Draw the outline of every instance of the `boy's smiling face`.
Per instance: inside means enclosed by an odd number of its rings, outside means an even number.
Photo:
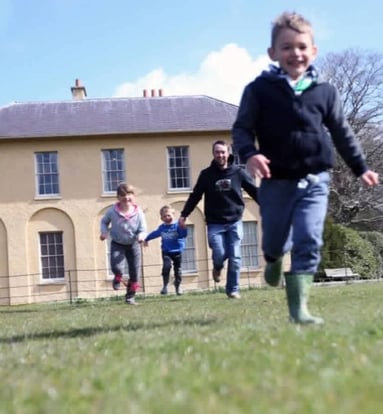
[[[269,58],[278,62],[281,68],[287,72],[291,79],[296,80],[304,74],[317,55],[317,48],[313,42],[312,34],[308,32],[301,33],[289,28],[283,28],[277,37],[274,45],[268,49]]]

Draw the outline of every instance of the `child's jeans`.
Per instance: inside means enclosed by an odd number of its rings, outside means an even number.
[[[304,273],[316,273],[320,260],[320,249],[323,243],[323,229],[327,210],[330,176],[328,172],[324,172],[302,179],[262,179],[259,191],[259,202],[263,228],[262,246],[265,257],[277,258],[291,250],[291,273],[295,274]]]
[[[171,268],[173,263],[174,274],[175,282],[176,287],[180,285],[182,280],[182,273],[181,269],[182,259],[182,252],[166,252],[162,251],[162,258],[163,262],[162,271],[163,283],[165,287],[169,282]]]
[[[124,245],[111,241],[110,257],[111,269],[114,275],[123,275],[125,272],[125,264],[128,263],[129,279],[132,283],[138,282],[139,278],[141,263],[141,250],[140,245],[137,241],[130,245]]]

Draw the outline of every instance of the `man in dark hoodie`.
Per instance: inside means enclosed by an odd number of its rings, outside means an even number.
[[[241,242],[243,234],[242,215],[245,206],[242,193],[242,188],[257,202],[257,189],[253,180],[243,168],[233,164],[234,158],[232,154],[230,145],[226,141],[218,140],[212,146],[213,159],[209,167],[201,171],[193,190],[185,204],[179,221],[181,226],[186,226],[186,219],[194,209],[204,194],[204,210],[209,246],[212,250],[213,272],[213,278],[216,283],[220,282],[221,273],[226,259],[228,260],[226,287],[226,294],[230,299],[240,299],[239,288],[241,261]]]

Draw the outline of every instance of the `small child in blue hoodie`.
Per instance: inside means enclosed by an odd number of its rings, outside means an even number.
[[[148,246],[148,242],[156,238],[161,237],[161,247],[163,264],[162,269],[163,286],[160,293],[165,296],[168,292],[168,286],[170,275],[170,271],[173,263],[174,275],[175,279],[174,283],[177,296],[178,295],[182,295],[182,290],[181,286],[182,278],[182,253],[185,247],[187,233],[187,229],[179,226],[178,220],[175,220],[175,211],[171,206],[165,205],[160,210],[160,216],[163,223],[155,230],[148,234],[144,241],[144,246]]]

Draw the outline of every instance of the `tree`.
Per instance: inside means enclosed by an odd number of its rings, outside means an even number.
[[[383,55],[366,51],[349,49],[340,53],[330,53],[318,60],[317,65],[325,79],[336,86],[340,93],[346,115],[364,150],[369,167],[383,175]],[[368,229],[376,228],[377,222],[381,222],[383,227],[383,202],[380,188],[371,189],[366,187],[352,175],[341,158],[337,155],[337,160],[330,189],[329,206],[329,213],[337,223],[358,226]]]

